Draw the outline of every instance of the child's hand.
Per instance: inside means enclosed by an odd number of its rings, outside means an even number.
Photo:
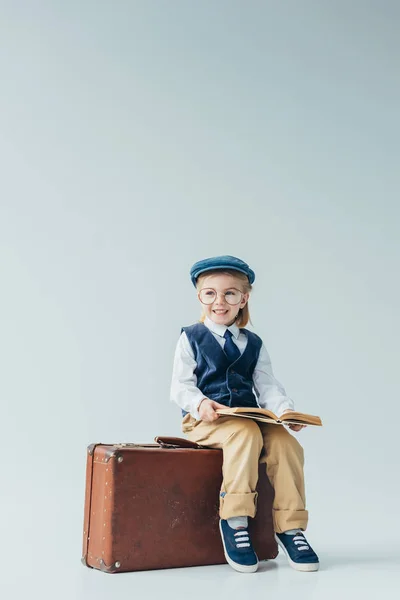
[[[292,424],[288,423],[287,426],[292,430],[297,432],[306,427],[306,425],[296,424]],[[281,414],[284,414],[290,412],[295,412],[289,409],[287,409]]]
[[[198,410],[201,420],[208,422],[212,422],[219,418],[219,414],[214,411],[219,408],[226,408],[226,406],[207,398],[201,401],[200,406]]]
[[[288,424],[288,427],[292,430],[297,432],[301,430],[301,429],[306,427],[306,425],[296,424]]]

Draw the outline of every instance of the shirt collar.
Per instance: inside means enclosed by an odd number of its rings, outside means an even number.
[[[237,340],[238,336],[239,338],[240,330],[236,324],[234,323],[228,327],[224,325],[213,322],[210,318],[206,316],[205,318],[204,325],[214,333],[222,337],[223,337],[227,329],[231,331],[233,335]]]

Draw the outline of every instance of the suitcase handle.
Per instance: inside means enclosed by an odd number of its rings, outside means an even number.
[[[196,448],[194,449],[206,448],[206,447],[191,441],[183,438],[162,436],[157,436],[153,439],[158,445],[164,448]]]
[[[125,443],[103,444],[99,443],[88,446],[88,454],[92,456],[97,445],[102,445],[111,446],[117,448],[155,448],[159,447],[164,448],[176,448],[199,449],[210,449],[209,447],[201,445],[183,438],[166,436],[157,436],[153,439],[157,443]]]

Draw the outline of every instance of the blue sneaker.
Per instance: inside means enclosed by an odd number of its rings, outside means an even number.
[[[239,572],[248,573],[257,571],[258,567],[258,558],[253,549],[249,534],[246,528],[232,529],[226,520],[220,519],[219,525],[223,544],[225,557],[229,565]]]
[[[275,538],[278,544],[284,551],[288,559],[289,564],[296,570],[301,571],[317,571],[319,568],[319,561],[318,557],[307,541],[303,533],[299,532],[293,535],[282,533],[275,533]]]

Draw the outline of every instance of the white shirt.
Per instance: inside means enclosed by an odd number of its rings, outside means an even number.
[[[170,400],[192,415],[196,420],[200,420],[198,409],[200,402],[206,397],[197,386],[197,378],[194,372],[197,366],[192,348],[185,332],[182,332],[177,344],[174,359],[170,396]],[[274,377],[270,357],[263,343],[253,375],[253,390],[259,407],[269,409],[279,417],[287,409],[294,410],[294,403],[286,394],[285,390],[281,383]],[[232,339],[242,355],[247,345],[247,335],[241,332],[237,325],[233,324],[228,327],[224,325],[215,323],[206,316],[204,324],[223,348],[226,340],[223,336],[228,328],[233,334]]]

